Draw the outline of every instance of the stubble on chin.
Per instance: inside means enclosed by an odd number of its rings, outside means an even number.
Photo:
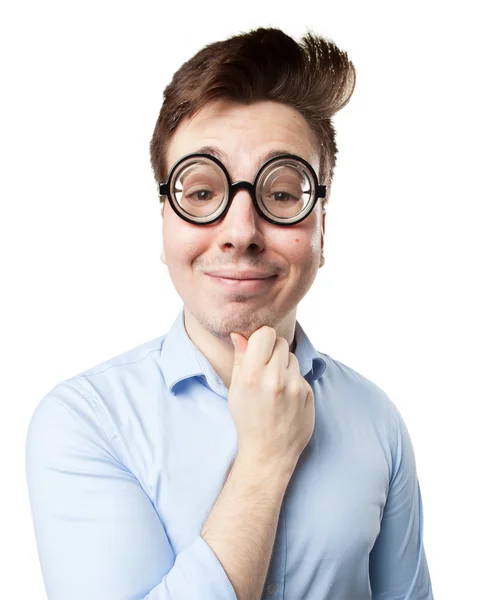
[[[211,312],[200,310],[195,316],[199,324],[214,337],[222,341],[230,342],[230,333],[235,332],[239,333],[248,339],[254,331],[265,325],[272,327],[276,326],[279,320],[278,315],[271,312],[270,308],[264,307],[256,311],[252,311],[244,302],[248,297],[244,295],[236,295],[235,300],[240,306],[227,309],[226,305],[223,310],[219,308],[215,312],[213,306]]]

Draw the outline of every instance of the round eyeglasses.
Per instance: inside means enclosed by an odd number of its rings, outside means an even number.
[[[318,199],[326,197],[326,185],[320,185],[313,167],[301,157],[290,154],[281,154],[266,161],[260,168],[253,182],[240,181],[233,183],[224,165],[214,155],[195,153],[183,157],[174,164],[169,173],[167,181],[159,184],[159,195],[167,197],[172,208],[179,217],[192,224],[203,225],[215,222],[227,212],[236,193],[241,189],[249,191],[256,209],[261,216],[271,223],[286,226],[298,223],[306,218],[314,208]]]

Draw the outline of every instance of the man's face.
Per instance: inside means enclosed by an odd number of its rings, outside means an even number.
[[[246,190],[239,190],[225,216],[210,225],[190,224],[176,215],[166,200],[163,209],[163,247],[162,260],[167,266],[174,286],[185,304],[185,320],[193,320],[217,338],[229,341],[230,331],[238,332],[247,338],[262,325],[281,326],[296,318],[296,307],[313,283],[320,265],[322,215],[319,201],[306,220],[291,226],[281,226],[270,223],[257,213],[250,195]],[[312,131],[300,113],[285,105],[267,101],[247,106],[221,101],[204,107],[193,119],[183,121],[173,136],[167,155],[167,170],[180,158],[205,146],[214,146],[224,154],[224,164],[233,182],[240,180],[252,181],[269,152],[276,150],[297,155],[307,160],[318,174],[318,160]],[[228,286],[207,274],[222,269],[246,270],[253,269],[275,276],[253,289]]]

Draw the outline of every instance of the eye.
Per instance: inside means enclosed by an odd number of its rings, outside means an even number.
[[[291,200],[296,201],[298,200],[298,197],[284,191],[279,191],[277,192],[272,192],[272,196],[274,200],[282,202],[291,201]]]
[[[201,189],[194,191],[190,191],[187,195],[186,193],[186,198],[190,200],[207,201],[212,199],[214,197],[214,193],[211,191],[207,189]]]

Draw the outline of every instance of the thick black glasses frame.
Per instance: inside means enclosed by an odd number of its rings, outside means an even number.
[[[282,154],[274,157],[265,162],[260,168],[252,183],[245,181],[240,181],[233,183],[226,168],[219,159],[209,154],[201,153],[192,153],[179,159],[171,168],[166,182],[158,184],[159,195],[167,197],[171,207],[178,216],[189,223],[197,225],[208,225],[215,222],[220,219],[226,214],[230,207],[234,197],[240,189],[245,189],[249,192],[258,213],[269,222],[276,225],[285,226],[295,225],[308,217],[316,205],[318,199],[326,197],[326,185],[320,185],[314,169],[307,161],[300,157],[292,154]],[[180,164],[193,158],[206,158],[212,161],[221,169],[225,176],[228,184],[228,199],[224,210],[216,217],[209,221],[199,222],[186,216],[180,212],[171,194],[172,175]],[[294,160],[299,162],[307,168],[314,186],[313,195],[313,201],[308,211],[299,219],[293,222],[285,223],[273,219],[266,215],[261,209],[255,193],[257,183],[263,172],[270,164],[285,158]]]

